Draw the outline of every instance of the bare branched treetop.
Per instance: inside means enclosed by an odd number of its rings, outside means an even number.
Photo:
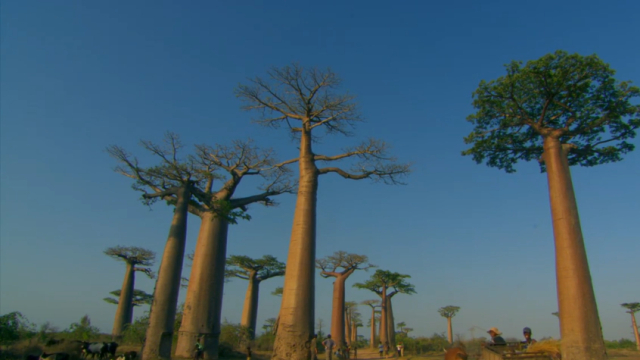
[[[620,305],[628,310],[625,312],[633,314],[640,311],[640,303],[636,302],[634,303],[624,303]]]
[[[342,251],[338,251],[333,254],[321,259],[316,259],[316,268],[323,270],[320,275],[326,278],[331,277],[337,277],[343,275],[349,275],[356,270],[368,270],[368,269],[376,266],[368,262],[368,256],[349,253]],[[341,268],[341,272],[337,270]]]
[[[136,289],[133,291],[132,306],[151,305],[153,299],[153,295],[141,290]],[[110,293],[117,299],[111,298],[104,298],[103,300],[106,302],[117,305],[119,302],[119,298],[122,290],[115,290]]]
[[[256,111],[259,115],[254,121],[260,124],[276,128],[286,126],[294,138],[306,138],[312,141],[324,134],[336,133],[350,136],[355,123],[362,121],[353,95],[338,93],[341,82],[340,78],[329,69],[323,70],[312,68],[306,69],[297,64],[280,68],[271,68],[266,79],[258,77],[249,80],[250,85],[240,85],[236,90],[236,96],[242,100],[244,110]],[[410,165],[397,163],[396,159],[388,154],[389,146],[382,140],[370,139],[357,146],[344,149],[341,154],[330,156],[309,152],[312,161],[330,162],[345,159],[353,160],[350,170],[330,166],[318,169],[318,174],[335,173],[345,178],[357,180],[368,178],[392,184],[401,184],[400,179],[410,172]]]
[[[381,296],[383,293],[383,289],[387,289],[387,291],[394,289],[386,296],[392,296],[398,293],[411,294],[416,293],[414,285],[404,281],[412,276],[408,275],[402,274],[385,270],[378,269],[371,277],[370,279],[363,283],[356,283],[352,286],[354,287],[371,291]]]
[[[135,265],[148,266],[153,266],[155,259],[155,252],[150,250],[139,247],[127,247],[118,245],[118,246],[107,248],[103,253],[119,261],[123,261],[129,264]]]
[[[456,314],[460,309],[460,307],[456,306],[448,305],[450,306],[441,307],[438,311],[442,317],[449,318],[453,318]]]
[[[225,278],[235,277],[247,280],[254,279],[258,281],[262,281],[274,277],[284,275],[286,266],[285,263],[278,261],[274,256],[266,255],[259,259],[254,259],[247,256],[238,256],[234,255],[229,257],[227,260],[227,267],[225,271]]]
[[[296,184],[291,177],[291,171],[285,166],[297,160],[278,163],[275,159],[274,151],[270,149],[261,149],[254,145],[253,141],[233,141],[231,146],[221,146],[196,145],[194,154],[181,157],[179,152],[183,147],[177,134],[169,132],[165,136],[164,145],[158,145],[149,141],[141,141],[143,148],[160,159],[160,165],[149,167],[140,166],[138,159],[118,146],[111,146],[107,148],[108,153],[120,163],[115,171],[135,180],[134,189],[143,191],[143,200],[148,204],[158,199],[162,199],[173,205],[177,198],[176,189],[186,185],[190,187],[193,198],[189,205],[189,211],[199,216],[207,212],[214,212],[219,216],[224,216],[228,222],[235,223],[237,218],[249,219],[246,211],[248,204],[261,203],[265,205],[276,205],[271,197],[279,194],[295,192]],[[255,195],[241,198],[233,198],[234,193],[244,176],[259,176],[263,181],[259,188],[261,192]]]

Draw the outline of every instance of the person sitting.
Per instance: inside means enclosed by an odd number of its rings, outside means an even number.
[[[506,341],[499,335],[503,334],[495,327],[492,327],[486,332],[490,334],[491,339],[488,344],[489,346],[494,345],[492,346],[499,345],[507,345]]]
[[[523,343],[523,347],[524,349],[528,348],[528,346],[537,342],[536,340],[531,337],[532,335],[532,331],[529,327],[525,327],[523,330],[523,336],[525,337],[525,341]]]

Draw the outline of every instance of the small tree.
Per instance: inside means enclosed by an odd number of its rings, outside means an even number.
[[[333,289],[331,332],[332,338],[337,344],[341,344],[346,340],[350,341],[348,336],[345,338],[345,331],[350,332],[350,326],[345,326],[345,300],[346,292],[345,287],[346,279],[357,270],[366,270],[376,266],[369,263],[367,256],[350,253],[343,251],[338,251],[333,254],[321,259],[316,259],[316,267],[321,270],[321,276],[325,278],[334,278]]]
[[[228,278],[236,277],[245,280],[249,282],[246,294],[241,321],[241,325],[249,329],[249,335],[252,340],[255,336],[259,293],[259,286],[261,282],[267,279],[284,275],[285,271],[285,264],[279,261],[274,257],[270,255],[266,255],[259,259],[253,259],[247,256],[238,256],[234,255],[227,259],[227,267],[225,276]]]
[[[299,184],[287,261],[288,267],[285,278],[280,325],[281,331],[277,332],[272,360],[306,360],[309,354],[310,339],[314,329],[315,305],[314,301],[316,236],[316,214],[317,192],[320,176],[332,173],[351,180],[372,179],[399,185],[399,179],[410,172],[410,165],[397,163],[395,158],[388,155],[388,146],[385,142],[373,139],[336,155],[325,155],[314,152],[312,148],[313,141],[319,139],[323,131],[328,134],[348,134],[351,126],[362,120],[352,95],[336,93],[342,80],[330,70],[307,69],[295,65],[272,69],[268,74],[268,81],[261,78],[250,79],[250,85],[240,85],[235,93],[244,103],[244,110],[256,111],[259,115],[257,122],[263,125],[276,128],[284,125],[298,144],[299,156],[287,162],[299,162]],[[349,170],[335,166],[317,167],[322,164],[346,159],[355,160]]]
[[[626,141],[634,137],[640,124],[640,106],[631,104],[631,100],[640,96],[640,89],[627,82],[618,82],[613,77],[615,72],[596,55],[584,56],[558,51],[523,65],[516,61],[506,65],[507,75],[490,82],[482,81],[473,95],[473,105],[478,111],[467,118],[474,126],[472,133],[464,141],[473,146],[462,154],[471,155],[476,162],[503,169],[508,173],[515,172],[514,166],[517,161],[539,160],[543,171],[547,172],[556,250],[557,287],[562,341],[562,355],[564,360],[591,359],[607,359],[578,213],[569,167],[573,165],[592,166],[621,160],[623,155],[633,150],[634,146]]]
[[[34,326],[19,312],[12,312],[1,316],[0,317],[0,345],[9,345],[23,338],[28,334],[34,332]]]
[[[404,332],[403,329],[406,325],[406,323],[404,322],[400,322],[396,324],[396,325],[400,331],[400,332]]]
[[[635,338],[637,350],[640,351],[640,336],[638,326],[636,322],[635,313],[640,311],[640,303],[636,302],[634,303],[625,303],[621,304],[622,307],[627,309],[627,314],[628,312],[631,316],[632,322],[632,326]]]
[[[155,255],[153,251],[138,247],[131,247],[118,246],[107,248],[104,252],[106,255],[116,260],[126,263],[126,269],[124,279],[121,290],[118,293],[119,300],[114,303],[118,305],[116,313],[112,333],[113,338],[121,338],[122,332],[126,325],[131,324],[133,317],[133,301],[135,294],[134,286],[135,280],[135,272],[142,272],[152,279],[155,273],[148,267],[154,265]]]
[[[441,307],[438,311],[442,317],[446,318],[447,319],[448,329],[448,340],[450,344],[453,344],[452,320],[452,319],[460,309],[460,307],[456,306],[448,305],[450,306]]]

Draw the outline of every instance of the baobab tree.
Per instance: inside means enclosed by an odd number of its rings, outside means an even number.
[[[448,336],[448,340],[450,344],[453,344],[452,320],[452,319],[460,309],[460,307],[456,306],[448,305],[450,306],[441,307],[438,311],[442,317],[446,318],[447,320],[448,330],[447,332]]]
[[[134,289],[132,299],[132,306],[135,307],[145,305],[151,305],[153,297],[153,295],[149,294],[142,290]],[[114,290],[109,293],[116,298],[108,297],[102,299],[106,302],[111,304],[118,305],[119,303],[119,299],[121,295],[121,290]]]
[[[352,335],[352,327],[353,313],[358,311],[357,310],[358,303],[351,301],[344,303],[344,310],[343,314],[344,318],[343,331],[344,329],[343,337],[339,343],[335,340],[337,344],[343,344],[347,343],[347,344],[351,343]],[[333,332],[333,326],[332,328],[332,334]],[[332,336],[333,339],[333,333]]]
[[[396,324],[396,325],[400,331],[401,332],[403,332],[403,328],[407,325],[406,324],[405,322],[400,322]]]
[[[143,147],[161,159],[160,166],[142,167],[137,159],[120,147],[111,145],[106,151],[119,162],[116,172],[135,180],[133,188],[143,192],[142,199],[147,206],[160,199],[164,200],[175,209],[157,278],[149,318],[149,323],[141,356],[146,360],[170,359],[173,329],[179,293],[186,238],[188,208],[198,185],[208,179],[205,174],[196,167],[193,161],[183,161],[176,152],[182,147],[178,137],[172,134],[166,134],[164,145],[158,145],[148,141],[141,141]]]
[[[372,299],[374,300],[366,300],[362,302],[361,303],[361,304],[370,306],[371,308],[371,317],[369,321],[369,326],[371,327],[370,340],[370,348],[373,349],[375,348],[375,344],[376,332],[375,328],[376,320],[376,308],[380,306],[380,301],[378,300]]]
[[[482,81],[473,95],[473,106],[478,110],[466,119],[474,125],[474,130],[464,140],[473,146],[462,153],[471,156],[478,163],[486,162],[488,166],[504,169],[508,173],[516,172],[514,166],[518,160],[539,160],[542,171],[547,173],[555,242],[557,286],[561,333],[562,338],[561,349],[563,359],[607,359],[596,302],[569,167],[573,165],[592,166],[621,160],[623,155],[633,150],[634,146],[625,140],[634,137],[640,124],[640,106],[631,104],[631,99],[640,96],[640,89],[627,82],[619,82],[613,78],[615,71],[595,55],[585,56],[559,51],[525,63],[515,61],[506,65],[507,75],[489,82]]]
[[[104,254],[116,260],[124,262],[126,266],[125,274],[121,290],[114,296],[118,296],[117,307],[112,334],[115,339],[120,339],[125,326],[132,323],[135,291],[134,292],[135,276],[135,272],[142,272],[150,278],[154,278],[154,272],[148,267],[154,265],[155,256],[155,252],[139,247],[132,247],[117,246],[104,249]]]
[[[314,325],[316,222],[317,189],[320,175],[333,173],[350,180],[371,179],[399,185],[399,180],[410,171],[410,165],[397,163],[395,159],[387,155],[389,146],[385,142],[372,139],[336,155],[315,154],[312,147],[314,140],[325,134],[349,134],[350,127],[362,120],[352,95],[337,93],[341,82],[338,76],[330,70],[307,69],[295,65],[271,69],[267,80],[258,77],[251,80],[249,85],[240,85],[235,93],[244,103],[243,109],[257,111],[259,115],[256,122],[263,125],[277,128],[284,125],[298,143],[299,156],[290,162],[298,161],[299,171],[299,184],[289,249],[279,329],[274,346],[272,360],[302,360],[308,357]],[[321,163],[354,159],[351,171],[336,166],[318,167]]]
[[[621,306],[627,309],[627,313],[631,314],[632,326],[636,342],[637,350],[640,351],[640,336],[635,316],[635,313],[640,311],[640,303],[636,302],[634,303],[625,303],[621,304]]]
[[[367,256],[350,253],[343,251],[338,251],[333,254],[321,259],[316,259],[316,267],[321,270],[321,276],[325,278],[334,278],[333,291],[331,330],[332,339],[338,344],[341,344],[350,337],[345,337],[345,297],[346,293],[345,288],[346,279],[357,270],[367,270],[375,265],[370,264]]]
[[[392,297],[399,293],[410,294],[415,293],[414,286],[404,280],[411,276],[378,269],[371,277],[370,279],[363,283],[357,283],[353,285],[354,287],[371,291],[377,294],[381,299],[381,315],[379,337],[381,343],[389,342],[390,346],[395,346],[395,329],[391,304]]]
[[[248,219],[247,206],[253,203],[261,203],[268,206],[273,204],[272,196],[293,191],[294,183],[288,178],[289,172],[282,164],[276,164],[271,149],[261,150],[250,141],[234,141],[231,146],[196,146],[196,154],[182,160],[178,154],[182,147],[177,134],[169,133],[165,136],[166,147],[146,141],[142,142],[144,148],[161,159],[163,166],[146,169],[140,167],[137,160],[121,148],[113,146],[108,149],[109,153],[121,163],[120,172],[136,180],[136,189],[149,188],[157,192],[152,195],[171,203],[177,201],[176,194],[164,188],[175,182],[189,190],[189,201],[184,204],[185,210],[201,218],[201,224],[188,283],[186,299],[175,354],[182,357],[190,357],[193,344],[199,339],[203,340],[203,358],[208,359],[217,358],[226,253],[228,225],[237,223],[237,219]],[[170,306],[163,305],[161,326],[155,325],[154,314],[158,312],[156,304],[160,299],[157,286],[150,316],[150,324],[143,352],[147,360],[159,357],[167,360],[170,356],[172,334],[184,255],[184,239],[171,255],[172,267],[160,266],[160,272],[173,270],[172,276],[177,276],[176,284],[172,281]],[[244,176],[259,176],[264,182],[258,194],[240,198],[232,198]],[[177,178],[172,172],[187,173],[190,177]],[[218,190],[214,190],[215,181],[222,182]]]
[[[254,259],[247,256],[240,256],[234,255],[227,258],[227,267],[225,276],[228,278],[236,277],[248,281],[248,284],[241,321],[241,326],[248,328],[250,340],[255,337],[259,294],[259,287],[261,282],[274,277],[283,276],[285,272],[285,264],[279,261],[274,257],[270,255],[265,255],[259,259]]]

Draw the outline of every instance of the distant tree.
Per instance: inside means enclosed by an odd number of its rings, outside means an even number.
[[[132,307],[140,306],[145,305],[151,305],[153,299],[153,295],[141,290],[136,289],[133,291],[132,302]],[[109,293],[117,298],[113,298],[109,297],[102,299],[106,302],[112,304],[119,305],[119,299],[121,294],[121,290],[115,290]]]
[[[344,303],[344,318],[345,320],[343,329],[344,333],[344,336],[340,343],[335,340],[337,344],[342,344],[346,343],[350,345],[352,337],[352,327],[353,313],[358,311],[357,310],[358,303],[351,301],[349,301]],[[332,339],[333,337],[333,328],[332,330]]]
[[[613,76],[615,72],[596,55],[584,56],[559,51],[525,63],[514,61],[506,65],[507,75],[490,82],[482,81],[473,95],[473,105],[478,111],[467,118],[476,127],[464,140],[473,146],[464,151],[462,155],[471,155],[476,162],[515,173],[514,164],[518,161],[539,159],[542,170],[547,172],[556,250],[556,272],[561,333],[565,335],[561,344],[563,359],[606,359],[606,353],[578,213],[569,167],[573,165],[592,166],[621,160],[623,155],[633,150],[634,145],[626,141],[636,135],[635,131],[640,125],[640,106],[632,104],[631,100],[640,96],[640,89],[627,82],[618,82]]]
[[[315,305],[314,300],[314,289],[316,238],[316,199],[320,175],[332,173],[351,180],[369,179],[380,180],[393,184],[399,183],[399,179],[410,172],[410,165],[397,163],[394,158],[388,155],[388,146],[385,142],[373,139],[353,148],[347,149],[341,154],[330,156],[314,152],[311,145],[324,133],[348,134],[353,124],[362,120],[352,95],[336,93],[342,80],[330,70],[306,69],[296,65],[269,70],[267,80],[258,77],[251,79],[249,85],[240,85],[235,93],[244,103],[243,109],[258,112],[257,122],[266,126],[277,128],[283,125],[298,142],[299,156],[289,162],[297,161],[299,166],[299,186],[287,262],[288,266],[281,309],[281,330],[277,333],[272,360],[306,360],[309,353],[309,340],[314,328]],[[346,159],[354,160],[350,171],[335,166],[317,167],[320,163],[337,161]]]
[[[318,319],[317,323],[318,333],[317,331],[318,339],[323,339],[324,337],[324,332],[322,331],[324,323],[322,319]]]
[[[247,256],[240,256],[234,255],[227,258],[227,267],[225,275],[228,278],[236,277],[248,281],[248,284],[241,321],[241,325],[249,329],[249,336],[251,340],[255,337],[260,283],[267,279],[284,275],[285,271],[285,264],[277,260],[274,256],[266,255],[259,259],[253,259]]]
[[[634,333],[636,344],[637,350],[640,351],[640,336],[638,326],[636,322],[635,313],[640,311],[640,303],[636,302],[634,303],[625,303],[621,304],[622,307],[627,309],[627,314],[628,312],[631,316],[632,322],[632,326]]]
[[[401,332],[403,332],[403,328],[407,325],[406,324],[405,322],[400,322],[396,324],[396,325]]]
[[[108,248],[104,251],[104,254],[116,260],[126,263],[126,270],[122,287],[118,294],[117,308],[112,332],[112,336],[117,339],[121,337],[123,329],[127,325],[132,324],[134,303],[133,305],[134,294],[135,272],[141,272],[145,274],[150,278],[154,278],[154,272],[148,267],[153,265],[155,260],[155,254],[153,251],[139,247],[132,247],[117,246]]]
[[[381,297],[381,305],[380,342],[384,343],[388,341],[391,346],[395,346],[395,328],[393,324],[393,314],[391,304],[391,300],[397,293],[410,294],[415,293],[414,286],[406,281],[411,276],[378,269],[371,277],[370,279],[363,283],[357,283],[353,285],[354,287],[371,291]]]
[[[91,325],[91,321],[88,315],[84,315],[79,322],[73,323],[70,326],[67,331],[73,339],[76,339],[84,341],[88,341],[97,338],[100,334],[100,330],[96,327]]]
[[[262,327],[263,330],[268,333],[272,333],[275,334],[275,330],[276,318],[270,318],[266,319],[264,324]]]
[[[368,326],[371,328],[370,335],[370,342],[369,346],[371,349],[375,349],[376,329],[375,331],[376,319],[376,307],[380,307],[380,301],[375,299],[371,300],[366,300],[360,303],[371,307],[371,317],[368,322]]]
[[[452,320],[452,319],[460,309],[460,307],[456,306],[448,305],[450,306],[441,307],[438,311],[442,317],[446,318],[447,319],[448,327],[448,340],[450,344],[453,344]]]
[[[22,313],[16,311],[0,316],[0,345],[10,345],[26,336],[25,335],[34,331],[33,326]]]
[[[413,328],[408,327],[404,327],[403,330],[404,333],[407,334],[408,337],[408,333],[414,330]]]
[[[346,279],[357,270],[367,270],[375,265],[370,264],[367,256],[358,254],[348,253],[344,251],[338,251],[326,257],[316,260],[316,267],[321,270],[321,276],[325,278],[334,278],[333,289],[331,332],[332,338],[338,344],[342,344],[345,340],[350,341],[349,335],[345,337],[345,332],[350,332],[351,327],[345,323],[345,297],[346,293],[345,286]]]

